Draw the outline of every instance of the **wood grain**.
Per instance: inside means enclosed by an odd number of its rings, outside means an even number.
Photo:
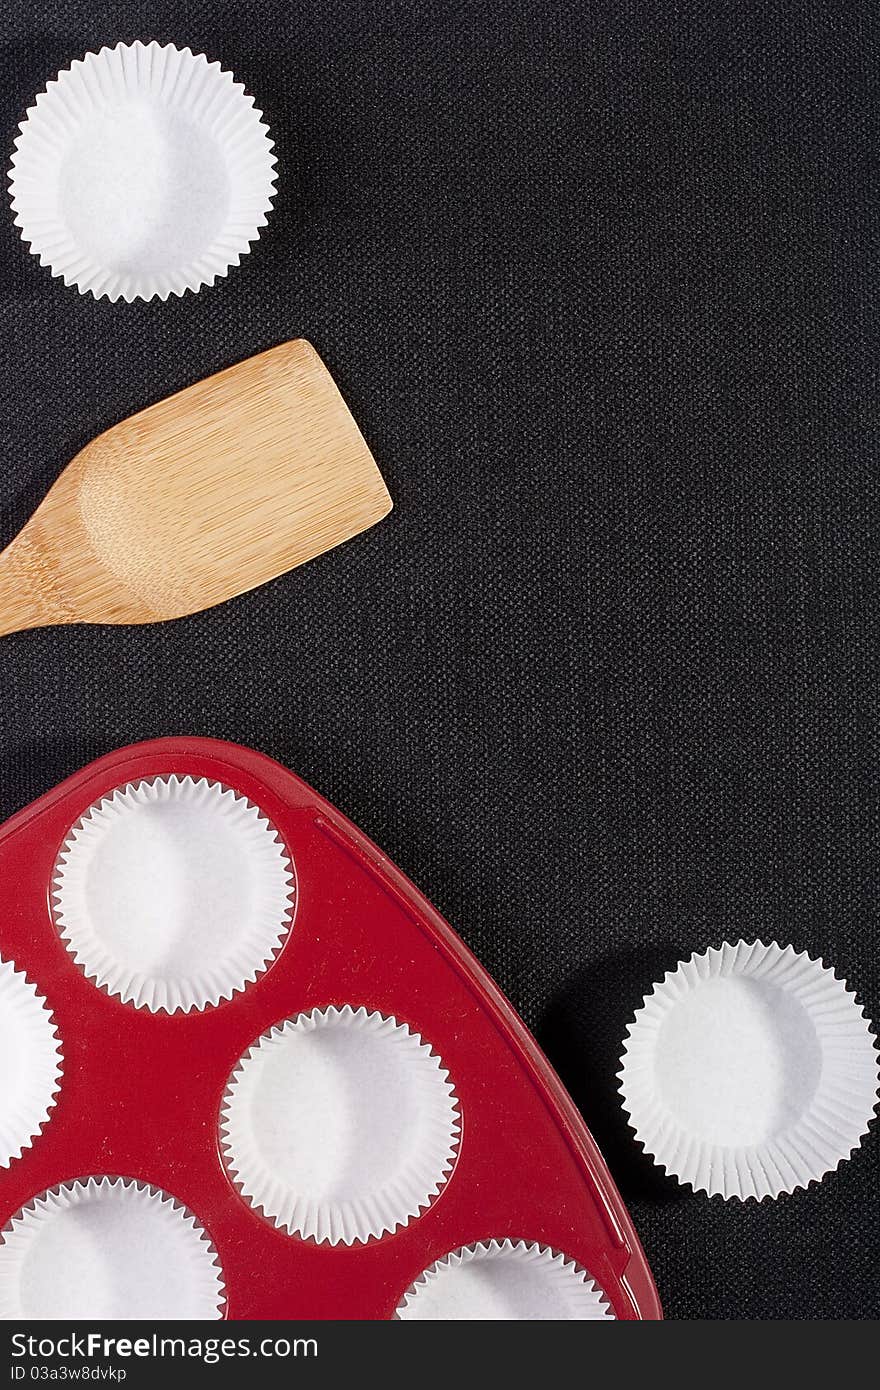
[[[74,622],[141,623],[178,617],[210,607],[267,581],[341,543],[379,521],[393,506],[370,451],[325,366],[309,343],[299,340],[278,346],[199,383],[127,419],[92,441],[68,465],[21,533],[0,556],[0,634],[26,628]]]

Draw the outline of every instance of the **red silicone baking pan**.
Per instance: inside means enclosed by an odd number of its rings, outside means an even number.
[[[454,1252],[519,1247],[558,1255],[597,1285],[610,1315],[625,1321],[663,1316],[643,1251],[605,1164],[570,1098],[515,1012],[453,930],[384,855],[342,815],[290,772],[256,751],[214,740],[176,737],[130,746],[95,761],[8,821],[0,832],[0,870],[7,894],[0,929],[0,956],[33,985],[54,1017],[64,1062],[55,1102],[39,1132],[0,1172],[0,1220],[7,1244],[16,1217],[46,1191],[103,1174],[151,1185],[190,1212],[217,1254],[223,1291],[216,1315],[230,1319],[392,1319],[426,1271],[441,1267]],[[273,958],[229,998],[184,1012],[142,1007],[92,978],[63,938],[54,891],[59,856],[73,829],[117,789],[186,781],[231,792],[266,819],[292,866],[289,921]],[[438,1188],[413,1215],[377,1235],[325,1239],[306,1225],[297,1234],[244,1192],[245,1186],[221,1139],[223,1102],[241,1057],[286,1019],[348,1007],[410,1031],[442,1066],[454,1093],[457,1122],[454,1151]]]

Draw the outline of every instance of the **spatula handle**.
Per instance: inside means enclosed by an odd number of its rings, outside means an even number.
[[[75,615],[69,611],[55,590],[35,547],[26,534],[22,533],[0,555],[0,636],[17,631],[75,621]]]

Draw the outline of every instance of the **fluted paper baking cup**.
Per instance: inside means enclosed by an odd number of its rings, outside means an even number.
[[[50,1116],[59,1087],[62,1055],[60,1042],[54,1019],[45,1000],[25,975],[10,962],[0,959],[0,1168],[6,1168],[31,1145]]]
[[[874,1114],[878,1081],[876,1042],[855,996],[830,968],[789,946],[741,941],[694,955],[665,976],[644,1001],[627,1033],[620,1075],[625,1108],[638,1140],[661,1167],[696,1191],[742,1199],[772,1197],[802,1187],[832,1171],[858,1147]]]
[[[539,1243],[505,1238],[465,1246],[437,1261],[423,1272],[403,1297],[395,1316],[402,1320],[614,1320],[614,1315],[601,1289],[575,1261]]]
[[[365,1242],[405,1225],[425,1208],[444,1185],[454,1162],[460,1129],[457,1103],[449,1076],[427,1042],[391,1017],[347,1005],[304,1013],[275,1026],[245,1053],[230,1078],[221,1113],[221,1143],[230,1174],[246,1200],[287,1233],[331,1244]]]
[[[91,807],[71,829],[59,853],[52,888],[53,911],[60,935],[87,976],[122,1000],[155,1012],[198,1009],[221,1002],[254,981],[273,959],[291,926],[294,891],[293,866],[282,841],[265,815],[242,794],[207,779],[169,775],[124,785]]]
[[[172,45],[136,42],[90,53],[61,72],[36,99],[20,126],[9,171],[12,206],[21,235],[36,257],[67,285],[111,300],[162,299],[215,282],[246,254],[264,226],[274,193],[273,143],[252,97],[219,63]]]
[[[167,1193],[133,1180],[100,1176],[71,1182],[44,1192],[16,1214],[0,1239],[0,1320],[218,1320],[223,1312],[224,1290],[217,1254],[193,1214]]]

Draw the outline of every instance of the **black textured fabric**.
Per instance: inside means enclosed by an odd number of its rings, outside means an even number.
[[[221,59],[253,91],[278,143],[280,188],[268,229],[242,267],[215,288],[163,304],[98,304],[53,281],[22,246],[9,214],[0,217],[2,540],[11,538],[69,457],[95,433],[176,388],[290,336],[307,335],[326,358],[385,472],[397,509],[377,529],[266,588],[203,616],[156,628],[45,630],[4,639],[0,648],[0,811],[9,814],[94,756],[129,741],[173,732],[218,735],[258,746],[297,771],[361,825],[421,886],[485,963],[545,1046],[602,1145],[643,1238],[669,1317],[873,1317],[880,1312],[877,1136],[820,1187],[756,1207],[696,1197],[656,1171],[628,1138],[614,1079],[624,1027],[649,984],[679,958],[732,935],[776,937],[832,961],[880,1017],[878,956],[878,415],[880,32],[873,4],[492,0],[203,0],[10,2],[0,17],[2,139],[8,151],[27,104],[61,65],[102,44],[155,36]]]

